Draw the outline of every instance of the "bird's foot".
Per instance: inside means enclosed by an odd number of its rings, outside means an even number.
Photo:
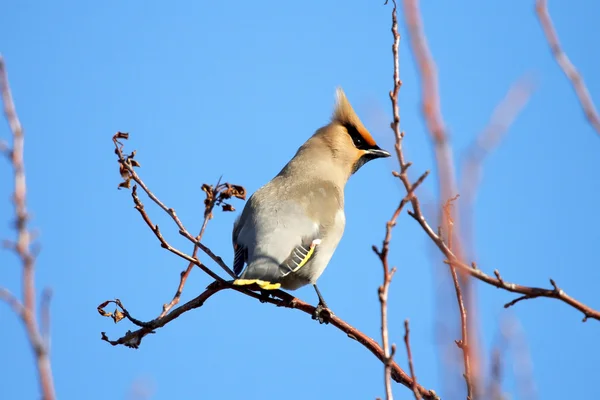
[[[259,300],[261,303],[265,303],[268,302],[268,301],[271,296],[271,294],[269,290],[260,290],[260,295]]]
[[[327,305],[320,302],[316,308],[314,313],[312,317],[313,320],[318,320],[320,324],[324,324],[323,323],[327,324],[330,322],[332,315],[333,317],[333,313],[327,306]]]

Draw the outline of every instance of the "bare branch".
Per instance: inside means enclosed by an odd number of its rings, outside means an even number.
[[[225,264],[221,258],[217,256],[207,247],[195,239],[184,226],[173,208],[169,208],[163,203],[152,193],[141,179],[134,169],[134,167],[139,167],[139,163],[134,159],[135,155],[135,151],[125,157],[122,152],[123,145],[118,139],[127,139],[129,135],[123,132],[117,132],[113,137],[113,141],[115,145],[115,152],[118,157],[121,175],[124,180],[118,187],[129,188],[131,180],[135,181],[144,191],[152,201],[156,204],[171,217],[179,229],[179,233],[196,245],[212,259],[229,275],[235,279],[236,277],[232,270]],[[155,230],[158,231],[158,226]]]
[[[407,353],[408,362],[409,364],[409,368],[413,384],[412,390],[414,394],[416,400],[420,400],[421,396],[416,387],[417,381],[415,372],[414,367],[410,342],[410,332],[409,323],[408,319],[404,321],[405,331],[404,340]]]
[[[463,355],[464,371],[463,375],[466,383],[467,391],[467,400],[472,400],[475,394],[471,370],[471,352],[469,339],[469,332],[467,320],[467,310],[465,306],[461,289],[456,269],[452,264],[449,264],[450,271],[455,289],[459,310],[461,322],[461,339],[454,342],[462,351]],[[452,213],[451,208],[454,202],[458,197],[458,195],[453,198],[447,200],[443,208],[446,225],[449,229],[448,236],[448,247],[452,249],[452,243],[454,222],[452,218]]]
[[[104,332],[102,332],[102,340],[106,341],[112,345],[125,345],[129,347],[136,348],[140,345],[142,338],[171,322],[186,312],[203,306],[206,300],[222,290],[228,289],[240,292],[261,301],[273,304],[277,306],[299,310],[313,317],[315,311],[315,307],[281,290],[275,290],[271,292],[271,297],[266,297],[238,286],[233,285],[231,281],[214,281],[201,295],[174,309],[164,317],[147,322],[143,322],[133,318],[136,325],[143,325],[137,331],[129,331],[122,337],[116,340],[110,340]],[[365,347],[380,360],[384,363],[385,357],[383,349],[370,337],[333,314],[330,319],[330,324],[346,334],[350,338],[355,340]],[[401,369],[393,360],[391,364],[391,378],[407,387],[413,388],[413,379]],[[115,300],[102,303],[98,308],[102,315],[111,316],[103,309],[111,302],[116,303],[127,319],[131,320],[131,316],[121,303]],[[434,391],[426,389],[417,383],[415,386],[419,393],[426,399],[439,399]]]
[[[0,299],[7,303],[13,310],[16,315],[23,320],[30,318],[29,314],[29,310],[27,310],[21,302],[8,290],[0,287]]]
[[[26,180],[24,158],[24,133],[15,108],[3,59],[0,55],[0,87],[4,108],[4,112],[12,133],[13,139],[12,149],[5,144],[2,148],[10,160],[14,174],[14,190],[13,199],[15,214],[15,226],[17,234],[16,242],[9,247],[15,252],[21,263],[22,267],[23,302],[19,301],[5,289],[0,290],[0,296],[3,300],[7,301],[20,318],[25,326],[29,341],[35,356],[40,387],[41,395],[44,400],[53,400],[55,396],[53,380],[47,345],[44,341],[39,329],[36,316],[35,270],[35,253],[32,249],[31,240],[31,234],[27,226],[29,218],[26,205]]]
[[[444,241],[428,223],[422,211],[421,205],[417,197],[413,195],[410,200],[412,207],[408,212],[419,224],[425,232],[446,258],[446,263],[450,263],[463,272],[487,284],[515,293],[525,295],[527,299],[539,297],[553,298],[561,301],[580,311],[584,314],[583,322],[590,318],[600,320],[600,312],[567,295],[563,290],[556,287],[549,289],[525,286],[506,282],[498,277],[494,278],[486,274],[479,269],[462,261],[455,251],[450,249]],[[420,49],[412,51],[423,51],[421,42],[422,28],[419,24],[420,20],[416,6],[416,0],[404,0],[407,24],[412,35],[417,32],[416,46],[413,39],[413,48]],[[406,174],[397,174],[407,191],[410,192],[412,185]],[[397,147],[401,166],[407,168],[411,164],[406,162],[401,147]],[[431,68],[430,64],[421,60],[421,70]],[[440,129],[432,131],[440,133]],[[430,107],[425,107],[428,111]],[[440,125],[436,123],[434,127]]]
[[[132,196],[135,206],[135,208],[140,214],[148,226],[153,232],[161,244],[161,247],[196,265],[215,280],[223,280],[218,275],[204,265],[196,258],[194,258],[181,251],[171,246],[164,238],[158,226],[158,225],[153,224],[150,218],[146,212],[143,204],[137,194],[137,186],[134,186],[132,192]],[[184,228],[184,233],[192,237]],[[172,209],[173,215],[175,215],[175,211]]]
[[[389,247],[393,228],[404,206],[411,200],[415,191],[428,175],[427,171],[412,185],[407,175],[407,170],[410,165],[404,161],[402,150],[403,133],[400,128],[400,117],[398,96],[401,85],[400,76],[399,49],[400,36],[398,30],[397,7],[396,0],[392,0],[392,23],[391,30],[393,38],[392,50],[394,71],[393,75],[394,86],[389,95],[392,103],[393,119],[391,126],[395,134],[395,149],[399,161],[400,171],[392,174],[404,182],[407,188],[407,195],[401,200],[392,217],[386,224],[386,232],[380,252],[374,245],[373,249],[380,259],[383,269],[383,283],[378,289],[380,305],[382,346],[384,353],[384,385],[387,400],[393,400],[391,380],[393,358],[396,349],[395,344],[390,345],[388,327],[388,307],[387,307],[389,287],[396,268],[389,268],[388,259]],[[415,388],[416,382],[413,377],[411,387],[417,397],[419,393]]]
[[[403,0],[403,7],[410,45],[418,66],[417,70],[420,75],[422,99],[422,113],[431,138],[434,143],[434,149],[438,175],[438,182],[440,186],[440,199],[448,199],[457,193],[452,149],[449,142],[441,111],[437,71],[435,63],[428,46],[418,5],[419,0]]]
[[[580,104],[587,119],[594,130],[600,135],[600,118],[582,76],[575,67],[561,47],[556,30],[553,25],[547,6],[547,0],[536,0],[535,5],[535,10],[553,55],[557,63],[565,75],[569,80],[579,100]]]
[[[195,238],[196,242],[193,249],[192,258],[196,259],[199,248],[197,244],[201,241],[207,226],[208,222],[212,217],[212,213],[216,204],[223,204],[223,210],[232,211],[235,209],[223,201],[233,195],[233,185],[227,184],[221,184],[218,182],[215,188],[206,184],[202,187],[206,194],[204,220],[199,233]],[[185,270],[180,273],[180,281],[176,293],[170,302],[163,305],[163,310],[158,318],[164,317],[175,305],[179,303],[182,292],[188,277],[195,264],[190,262]],[[240,192],[238,191],[237,197],[241,198],[245,198],[245,189]],[[237,191],[242,186],[237,186]]]
[[[436,169],[438,177],[440,230],[456,237],[452,248],[457,259],[464,260],[464,252],[462,248],[462,242],[459,237],[460,229],[450,229],[447,225],[448,219],[444,217],[442,208],[446,200],[458,194],[453,151],[442,114],[440,100],[437,67],[429,48],[419,7],[419,0],[403,0],[405,23],[408,31],[409,43],[417,65],[417,69],[421,83],[421,103],[423,118],[432,141],[436,164]],[[468,275],[462,273],[457,277],[465,298],[464,307],[468,309],[472,316],[467,327],[473,340],[470,355],[474,373],[470,380],[478,381],[478,358],[476,340],[477,326],[475,322],[476,306],[474,299],[474,292]],[[418,207],[418,200],[413,201],[413,211],[421,213]],[[460,221],[459,217],[453,214],[452,219],[456,221]],[[456,274],[454,270],[450,269],[451,275]]]
[[[388,329],[388,313],[387,304],[389,288],[392,278],[397,269],[395,268],[390,269],[388,263],[387,255],[389,247],[389,240],[385,240],[381,253],[378,253],[383,267],[383,283],[378,289],[381,313],[381,324],[382,346],[384,353],[384,381],[386,396],[386,400],[393,400],[391,381],[392,363],[396,347],[393,343],[390,348]],[[391,236],[391,228],[392,224],[388,222],[387,236]]]

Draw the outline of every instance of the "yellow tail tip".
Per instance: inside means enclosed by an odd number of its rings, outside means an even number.
[[[273,283],[266,281],[265,281],[258,279],[237,279],[235,280],[234,280],[233,284],[237,286],[243,286],[255,284],[259,286],[261,289],[266,290],[275,290],[280,288],[282,284],[278,283]]]

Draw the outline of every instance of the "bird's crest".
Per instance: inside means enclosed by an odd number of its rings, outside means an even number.
[[[355,112],[347,98],[342,88],[338,87],[336,91],[336,102],[334,112],[332,116],[332,122],[337,122],[344,126],[353,126],[363,138],[370,146],[375,146],[376,143],[368,131],[364,126]]]

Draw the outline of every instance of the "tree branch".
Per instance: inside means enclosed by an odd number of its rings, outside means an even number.
[[[413,385],[412,390],[416,400],[420,400],[421,396],[416,387],[417,381],[413,363],[412,353],[411,349],[410,340],[410,334],[409,321],[407,318],[404,322],[405,330],[404,340],[406,349],[409,366],[410,374],[413,381]]]
[[[8,246],[15,252],[22,265],[22,272],[23,298],[22,302],[15,297],[6,289],[0,289],[0,298],[6,301],[18,315],[25,326],[29,341],[34,353],[40,386],[41,395],[44,400],[53,400],[55,395],[53,379],[47,346],[39,329],[36,317],[35,268],[35,255],[31,247],[31,234],[27,226],[29,218],[26,205],[26,180],[24,158],[24,133],[15,108],[5,67],[4,59],[0,55],[0,87],[5,115],[10,127],[13,138],[12,149],[3,144],[2,149],[13,167],[14,179],[14,190],[13,199],[15,215],[15,227],[17,234],[17,240]],[[43,327],[49,326],[49,317],[44,306]]]
[[[129,188],[131,180],[135,181],[144,191],[152,201],[156,204],[171,217],[179,229],[179,233],[197,246],[219,265],[229,276],[235,279],[236,277],[232,270],[225,264],[221,258],[216,256],[211,250],[200,242],[186,229],[173,208],[169,208],[156,197],[148,188],[133,168],[141,166],[135,159],[135,151],[125,157],[122,152],[123,146],[119,139],[127,140],[130,134],[123,132],[117,132],[113,137],[113,142],[115,145],[115,153],[117,154],[120,167],[120,172],[124,181],[119,184],[119,188]],[[238,194],[245,197],[245,191],[241,188],[243,194]],[[233,185],[231,186],[235,188],[240,188]]]
[[[535,11],[537,15],[552,53],[557,63],[565,75],[569,80],[579,100],[580,104],[587,119],[594,130],[600,135],[600,118],[582,76],[577,70],[561,47],[556,30],[553,25],[547,6],[547,0],[536,0],[535,5]]]
[[[416,195],[412,196],[410,201],[413,209],[407,212],[416,220],[427,235],[446,258],[446,263],[450,263],[461,271],[485,283],[510,292],[523,295],[524,299],[529,299],[539,297],[553,298],[561,301],[576,309],[584,314],[584,322],[588,319],[592,318],[600,321],[600,312],[567,295],[564,291],[556,286],[553,280],[550,281],[554,289],[547,289],[527,286],[506,282],[500,278],[500,274],[496,269],[494,272],[496,278],[486,274],[476,267],[475,264],[469,265],[465,263],[447,246],[445,242],[428,223],[422,211],[421,205]],[[417,0],[404,0],[406,18],[411,19],[416,18],[414,14]],[[407,191],[410,191],[411,184],[406,174],[397,174]],[[405,165],[410,166],[410,163],[406,163],[401,146],[398,151],[401,165]],[[409,31],[422,29],[418,25],[415,27],[414,21],[408,21]],[[512,303],[507,303],[504,307],[509,307]],[[415,20],[420,21],[420,17]]]
[[[469,333],[467,317],[467,310],[464,303],[463,296],[456,269],[451,263],[449,266],[455,290],[459,310],[461,325],[461,339],[455,341],[456,345],[462,350],[463,356],[464,372],[463,376],[465,380],[467,389],[467,400],[473,400],[475,392],[471,369],[471,351],[469,339]],[[451,208],[454,202],[458,197],[458,195],[446,201],[443,208],[444,216],[446,224],[449,230],[448,235],[448,247],[452,249],[452,243],[454,222],[452,218],[452,213]]]

